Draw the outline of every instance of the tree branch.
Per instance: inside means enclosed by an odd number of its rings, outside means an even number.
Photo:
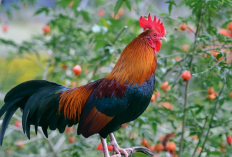
[[[199,140],[196,146],[193,154],[192,157],[194,157],[195,154],[198,148],[200,143],[201,143],[201,139],[206,125],[208,118],[208,116],[206,116],[205,122],[202,128],[201,133],[199,139]]]
[[[202,146],[202,150],[199,155],[198,157],[200,157],[202,153],[205,146],[206,141],[207,141],[210,130],[212,127],[211,128],[213,120],[213,119],[216,112],[218,101],[219,103],[219,99],[221,95],[221,93],[222,93],[226,83],[225,79],[222,87],[220,91],[214,106],[213,113],[211,117],[209,126],[207,132],[206,137],[204,141]]]
[[[179,157],[183,156],[182,155],[183,147],[184,140],[184,136],[186,123],[186,112],[188,97],[188,92],[189,82],[188,80],[185,86],[184,103],[183,114],[184,112],[182,123],[182,130],[180,143],[179,150]],[[192,53],[190,61],[190,72],[192,72],[193,63],[194,57],[194,55],[196,51],[196,46],[198,35],[199,37],[200,29],[201,19],[203,14],[203,10],[202,10],[199,16],[197,25],[197,29],[195,35],[194,47]]]

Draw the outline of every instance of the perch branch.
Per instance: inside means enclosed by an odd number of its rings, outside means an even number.
[[[137,152],[139,152],[144,153],[144,154],[153,156],[154,155],[149,149],[145,147],[141,147],[135,146],[136,147],[132,147],[132,151],[133,149],[132,153],[130,150],[127,151],[128,155],[128,157],[132,157],[133,154]],[[123,154],[121,154],[121,157],[125,157],[125,155]]]

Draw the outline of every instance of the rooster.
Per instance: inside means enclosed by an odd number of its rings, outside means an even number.
[[[75,88],[70,88],[51,82],[43,80],[33,80],[22,83],[10,90],[6,95],[4,99],[5,104],[0,110],[0,117],[5,114],[0,133],[0,144],[2,145],[4,134],[12,116],[19,107],[23,113],[22,118],[22,124],[23,130],[30,140],[30,125],[34,125],[36,134],[39,126],[41,127],[45,136],[48,137],[47,129],[54,130],[58,129],[60,133],[64,132],[66,126],[70,127],[78,123],[77,135],[81,134],[87,138],[95,133],[99,133],[103,148],[104,157],[109,157],[106,138],[109,135],[113,149],[113,156],[122,156],[119,154],[123,154],[128,157],[127,150],[131,150],[131,148],[124,149],[120,148],[113,134],[113,132],[119,129],[123,123],[132,121],[139,117],[145,110],[149,104],[153,92],[155,73],[157,62],[156,54],[161,49],[161,40],[166,40],[165,36],[165,29],[162,23],[154,17],[153,21],[149,13],[148,20],[142,16],[140,17],[139,24],[144,30],[141,34],[134,39],[126,46],[111,73],[103,78],[82,86]]]

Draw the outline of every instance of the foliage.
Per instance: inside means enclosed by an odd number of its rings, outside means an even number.
[[[141,15],[155,14],[162,20],[167,32],[167,41],[162,43],[161,51],[157,53],[158,67],[155,74],[156,78],[156,83],[154,91],[159,91],[160,95],[139,118],[116,132],[116,136],[120,145],[124,147],[139,145],[144,137],[149,141],[150,146],[160,142],[159,136],[173,133],[176,135],[170,139],[175,142],[177,148],[175,154],[185,157],[194,156],[230,156],[232,150],[230,145],[222,146],[222,142],[226,142],[226,135],[231,134],[231,113],[232,113],[230,92],[232,91],[232,72],[231,59],[232,39],[231,30],[226,30],[229,22],[231,22],[232,4],[231,0],[187,0],[178,1],[170,0],[165,3],[139,0],[133,1],[126,0],[108,1],[101,0],[93,1],[88,1],[87,5],[83,6],[84,0],[73,1],[69,0],[59,0],[53,8],[40,7],[35,11],[34,16],[45,15],[51,18],[45,25],[51,26],[51,33],[44,35],[38,34],[20,44],[11,39],[0,38],[0,44],[10,48],[6,55],[0,59],[0,96],[14,86],[23,81],[33,79],[44,79],[68,86],[78,86],[103,77],[111,71],[121,52],[126,45],[142,31],[138,24],[138,20]],[[6,156],[30,155],[47,156],[97,156],[102,156],[102,152],[95,149],[100,141],[96,135],[87,139],[76,135],[76,131],[68,131],[64,134],[60,134],[56,131],[50,132],[48,141],[40,132],[36,137],[35,131],[31,131],[31,141],[27,140],[20,127],[14,125],[15,118],[20,121],[21,114],[19,110],[11,122],[2,146],[0,152]],[[180,76],[186,69],[193,75],[189,81],[183,81]],[[82,73],[78,76],[72,73],[72,68],[77,64],[81,65]],[[216,91],[214,100],[209,99],[207,90],[211,86]],[[166,81],[171,85],[169,90],[161,90],[160,85]],[[16,141],[22,139],[25,146],[21,149],[17,147]],[[67,137],[76,137],[76,142],[68,143]],[[187,23],[187,30],[180,30],[181,23]],[[217,33],[223,29],[227,32],[227,36]],[[35,5],[24,0],[22,4]],[[198,147],[202,147],[202,151],[197,151]],[[161,156],[165,156],[165,152],[160,152]],[[144,156],[139,153],[133,156]],[[224,153],[220,148],[227,149]],[[14,15],[7,10],[8,15]],[[4,104],[2,98],[0,105]],[[19,7],[19,11],[24,9]]]

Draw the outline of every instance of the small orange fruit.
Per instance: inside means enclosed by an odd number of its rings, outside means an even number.
[[[175,59],[178,63],[182,58],[180,56],[176,56]]]
[[[68,5],[69,7],[73,7],[74,3],[74,1],[70,1],[70,3]]]
[[[187,24],[186,23],[182,23],[180,27],[182,31],[183,30],[186,30],[187,28]]]
[[[202,147],[198,147],[197,150],[198,154],[199,153],[202,151]]]
[[[166,149],[169,151],[175,151],[176,147],[175,143],[173,142],[168,142],[166,145]]]
[[[158,153],[163,150],[164,150],[164,147],[162,143],[159,143],[155,145],[155,148],[154,148],[157,153]]]
[[[112,18],[116,20],[118,20],[120,16],[119,17],[119,13],[118,15],[117,13],[115,17],[113,12],[111,15],[111,19]]]
[[[227,25],[227,29],[231,31],[232,31],[232,22],[231,22]]]
[[[162,135],[160,135],[159,138],[160,141],[163,141],[165,137]]]
[[[124,9],[122,8],[121,7],[118,11],[118,13],[120,16],[124,14]]]
[[[155,145],[151,145],[151,146],[147,148],[152,152],[155,150]]]
[[[75,138],[73,137],[68,137],[68,142],[70,143],[74,143],[75,142]]]
[[[164,90],[166,90],[168,87],[169,83],[168,82],[164,82],[162,83],[160,88]]]
[[[173,106],[168,102],[164,102],[163,101],[162,106],[167,109],[173,110]]]
[[[153,94],[155,94],[155,97],[159,97],[160,96],[160,92],[158,91],[157,91]]]
[[[153,94],[150,101],[153,102],[157,99],[156,98],[155,94]]]
[[[183,46],[182,44],[182,50],[185,52],[189,52],[189,45],[188,44],[184,44]]]
[[[209,94],[211,95],[207,95],[207,98],[211,100],[213,100],[217,97],[213,94]]]
[[[232,92],[230,92],[230,98],[232,98]]]
[[[143,138],[141,142],[141,146],[142,145],[146,147],[150,144],[149,143],[146,138]]]
[[[226,146],[224,142],[221,142],[222,147],[225,147]]]
[[[222,152],[226,152],[226,149],[225,148],[221,148],[220,146],[219,150]]]
[[[194,135],[190,137],[194,140],[197,140],[198,138],[198,136],[196,135]]]
[[[209,95],[212,94],[214,94],[214,89],[211,87],[209,87],[207,91]]]
[[[22,140],[18,140],[17,143],[17,147],[18,149],[22,149],[24,147],[24,143],[23,145]]]
[[[229,37],[230,35],[227,29],[220,29],[218,33],[223,35]]]
[[[121,125],[121,128],[123,128],[127,127],[127,124],[125,123]]]

